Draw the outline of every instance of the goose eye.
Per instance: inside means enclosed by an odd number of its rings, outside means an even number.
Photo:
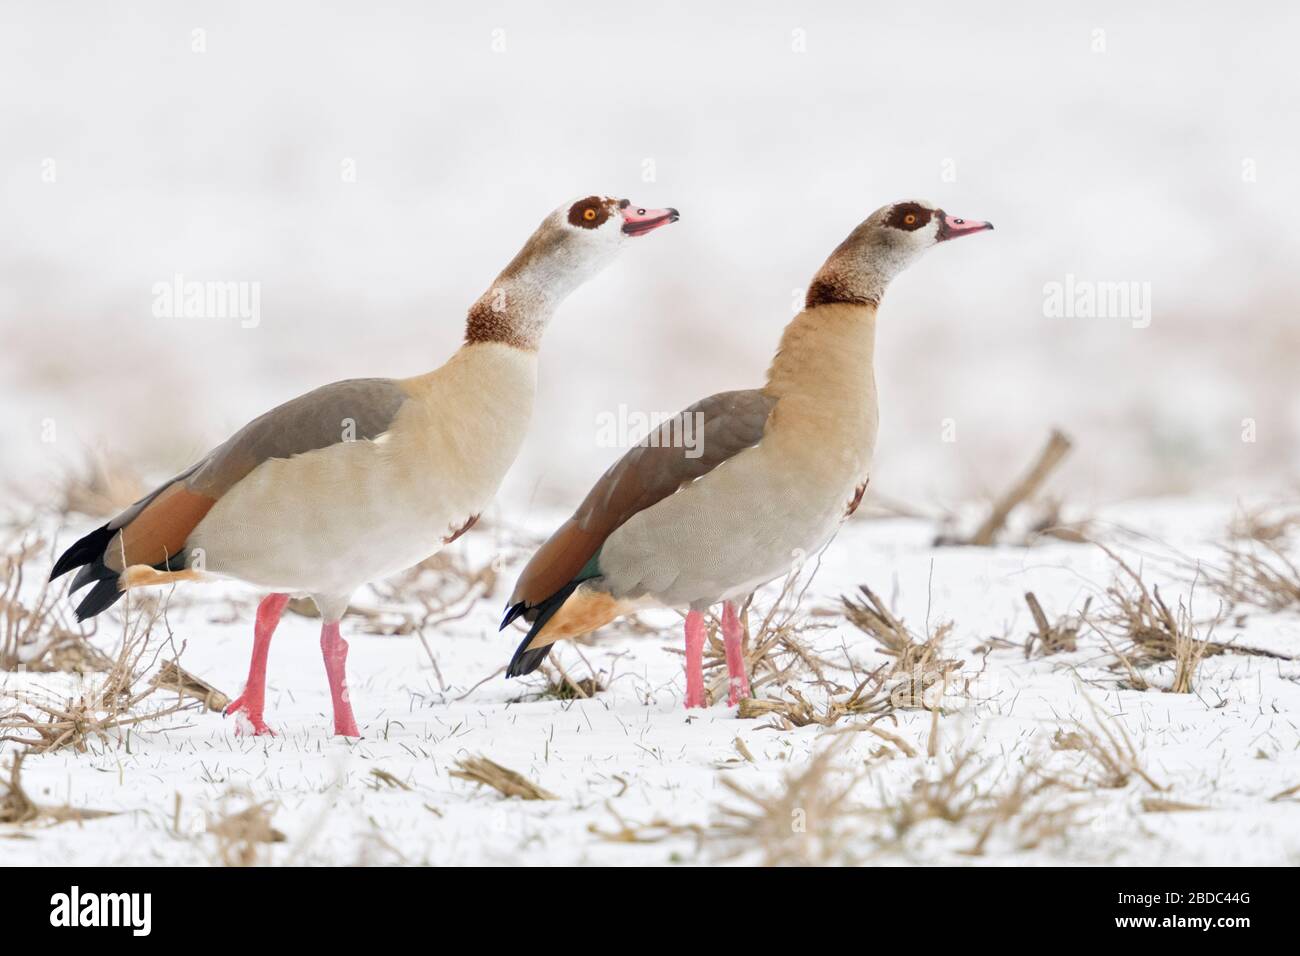
[[[609,216],[608,200],[603,200],[598,196],[593,195],[582,199],[574,203],[568,210],[567,220],[570,225],[588,230],[595,230],[605,223]]]
[[[911,225],[915,224],[917,218],[915,214],[910,213],[904,216],[904,223],[907,225]]]

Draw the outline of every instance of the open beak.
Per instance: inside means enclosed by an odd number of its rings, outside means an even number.
[[[638,236],[652,231],[664,225],[675,222],[679,219],[679,213],[675,208],[657,209],[639,208],[629,204],[620,209],[624,220],[622,232],[630,236]]]
[[[937,241],[943,241],[987,230],[993,230],[993,224],[985,221],[967,220],[951,216],[946,213],[941,213],[939,229],[937,236]]]

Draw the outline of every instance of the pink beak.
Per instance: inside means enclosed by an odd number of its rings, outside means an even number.
[[[624,201],[621,210],[624,221],[622,231],[629,236],[638,236],[652,231],[662,226],[676,221],[680,218],[677,210],[673,208],[657,209],[640,208],[633,206],[630,202]]]
[[[993,229],[992,223],[984,221],[968,220],[952,216],[940,210],[940,223],[937,238],[939,242],[978,232]]]

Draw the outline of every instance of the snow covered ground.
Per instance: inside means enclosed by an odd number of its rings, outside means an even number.
[[[129,736],[26,757],[20,779],[43,817],[0,827],[0,863],[271,863],[864,862],[1295,863],[1300,857],[1300,678],[1298,613],[1239,605],[1208,635],[1219,597],[1191,570],[1196,559],[1221,561],[1237,493],[1295,486],[1300,444],[1296,327],[1300,129],[1294,122],[1296,4],[1192,4],[1181,18],[1147,4],[934,3],[871,9],[858,2],[612,5],[401,3],[373,9],[296,0],[212,4],[146,0],[133,6],[28,4],[0,11],[0,198],[10,228],[0,230],[0,555],[12,554],[23,508],[100,450],[125,473],[105,497],[125,501],[190,463],[260,412],[322,383],[359,375],[415,375],[441,363],[462,338],[465,311],[544,214],[565,199],[600,191],[681,209],[684,217],[574,295],[546,332],[534,427],[487,521],[446,552],[493,593],[466,604],[464,574],[432,575],[357,597],[380,616],[345,621],[361,741],[334,741],[315,621],[288,614],[271,651],[268,716],[279,737],[243,739],[221,715],[191,710],[134,725]],[[1099,625],[1118,566],[1099,547],[1045,540],[1032,547],[934,548],[935,520],[857,516],[827,551],[795,614],[800,639],[829,664],[760,685],[761,699],[805,699],[822,716],[890,658],[839,613],[839,597],[866,583],[922,637],[953,623],[938,659],[959,662],[919,703],[790,728],[725,707],[683,711],[679,619],[664,611],[555,655],[573,680],[597,677],[594,699],[556,699],[545,676],[508,682],[499,675],[520,636],[495,629],[518,566],[613,456],[599,424],[613,412],[671,413],[710,392],[756,385],[811,273],[857,221],[885,202],[916,195],[997,224],[996,234],[931,255],[891,286],[879,329],[881,432],[871,491],[906,502],[966,503],[1003,486],[1027,439],[1059,424],[1080,449],[1052,477],[1051,490],[1096,519],[1091,529],[1169,602],[1192,601],[1201,636],[1282,656],[1227,652],[1201,660],[1191,693],[1166,693],[1174,667],[1148,667],[1142,691],[1097,630],[1084,627],[1076,651],[1026,658],[1031,590],[1052,621],[1085,605]],[[184,667],[233,697],[245,677],[256,594],[190,586],[172,594],[166,616]],[[155,316],[153,288],[177,277],[257,285],[258,323]],[[1047,290],[1075,281],[1145,287],[1146,315],[1056,315]],[[528,777],[557,799],[514,800],[451,775],[459,760],[481,755]],[[78,516],[59,528],[37,519],[44,548],[24,565],[23,600],[33,600],[57,547],[93,525]],[[81,694],[69,674],[0,672],[0,694]],[[0,742],[0,819],[29,814],[4,788],[14,744]],[[111,654],[124,634],[120,608],[102,619],[93,644]],[[375,634],[410,615],[431,621],[422,634]],[[263,812],[284,840],[247,843]],[[61,806],[113,814],[51,825]],[[22,620],[0,602],[0,647]],[[172,654],[155,626],[157,660]]]
[[[1146,668],[1149,690],[1131,690],[1099,634],[1084,628],[1075,651],[1027,659],[1021,646],[1033,626],[1022,595],[1033,590],[1052,620],[1093,596],[1093,616],[1104,607],[1116,565],[1096,546],[1058,542],[1002,548],[933,547],[934,523],[914,518],[854,519],[830,546],[798,609],[797,620],[821,626],[802,638],[837,665],[826,677],[849,690],[888,658],[839,614],[819,614],[865,582],[918,634],[954,622],[943,652],[962,663],[939,702],[932,687],[923,707],[904,707],[876,724],[886,735],[858,731],[870,717],[850,714],[833,724],[776,729],[773,718],[742,720],[723,703],[690,715],[684,709],[677,616],[661,611],[581,648],[565,645],[557,658],[575,681],[596,673],[604,688],[588,700],[543,697],[544,678],[508,681],[499,675],[520,636],[495,628],[527,543],[495,526],[469,534],[452,548],[457,564],[499,571],[493,595],[470,603],[464,617],[428,629],[419,637],[367,634],[359,617],[346,620],[352,695],[364,739],[349,742],[329,737],[329,700],[313,620],[288,613],[271,648],[267,717],[279,736],[251,739],[216,713],[189,711],[137,726],[127,738],[27,757],[22,784],[35,803],[114,812],[88,821],[0,826],[0,859],[6,864],[207,864],[232,852],[208,827],[254,803],[264,803],[283,841],[252,844],[249,859],[270,863],[657,864],[776,860],[898,863],[1293,864],[1300,862],[1300,662],[1239,652],[1204,657],[1191,694],[1166,693],[1172,666]],[[1094,531],[1172,605],[1191,596],[1198,621],[1214,615],[1219,599],[1189,571],[1188,560],[1217,558],[1234,510],[1221,501],[1165,498],[1112,508],[1095,516]],[[253,594],[193,586],[172,596],[167,618],[184,667],[234,696],[246,672]],[[1236,646],[1300,656],[1300,617],[1238,606],[1210,637]],[[556,797],[523,801],[451,776],[457,760],[480,755],[518,772]],[[1120,787],[1080,741],[1087,732],[1133,744]],[[758,689],[760,698],[787,698],[795,689],[820,711],[828,688],[804,671]],[[0,678],[5,693],[70,687],[68,674],[8,674]],[[121,635],[120,620],[106,620],[94,641],[109,652]],[[559,514],[535,514],[528,533],[544,534]],[[391,610],[389,595],[366,594],[357,603]],[[437,588],[452,598],[464,584],[456,578]],[[730,810],[760,816],[753,830]],[[32,560],[28,578],[41,578],[45,564]],[[4,765],[17,745],[0,744]],[[768,803],[763,810],[732,785]],[[823,753],[826,772],[808,771]]]

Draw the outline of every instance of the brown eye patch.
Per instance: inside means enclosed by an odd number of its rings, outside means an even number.
[[[906,231],[913,231],[928,224],[932,216],[932,210],[916,203],[899,203],[892,208],[885,224]]]
[[[607,203],[603,198],[596,196],[591,196],[574,203],[569,211],[568,220],[572,225],[590,229],[596,228],[606,222],[610,214]]]

